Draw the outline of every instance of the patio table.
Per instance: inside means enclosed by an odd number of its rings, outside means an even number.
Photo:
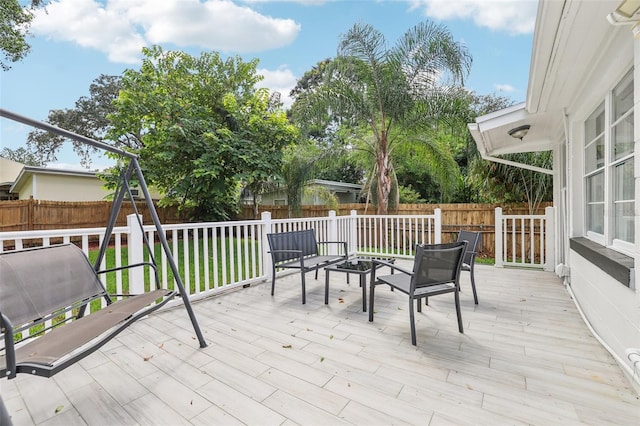
[[[330,272],[341,272],[347,274],[347,283],[348,281],[348,274],[355,274],[359,275],[359,283],[362,290],[362,294],[363,312],[366,312],[366,287],[367,275],[371,272],[373,263],[372,259],[383,260],[390,263],[395,263],[395,258],[365,257],[355,257],[342,262],[325,267],[325,304],[328,304],[329,282],[329,278]],[[383,265],[377,265],[376,268],[378,269]]]

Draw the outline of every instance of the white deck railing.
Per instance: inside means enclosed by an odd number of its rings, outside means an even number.
[[[220,291],[270,279],[271,271],[271,259],[266,238],[266,233],[308,229],[315,229],[318,241],[347,241],[349,255],[386,256],[413,258],[415,244],[441,242],[441,211],[437,208],[433,215],[409,216],[358,216],[354,210],[349,216],[337,216],[332,210],[327,217],[273,220],[268,212],[263,214],[261,220],[166,225],[162,227],[181,275],[185,287],[192,299],[204,297]],[[104,239],[104,228],[61,230],[5,232],[0,233],[0,252],[10,245],[14,249],[72,242],[81,247],[90,260],[95,259],[97,249]],[[128,226],[114,228],[110,246],[101,265],[101,269],[148,261],[151,255],[144,248],[142,232],[134,215],[129,215]],[[152,268],[141,269],[115,272],[100,277],[111,292],[122,294],[129,292],[133,294],[143,292],[155,281]],[[161,285],[166,288],[174,287],[173,277],[164,252],[159,246],[155,226],[144,226],[144,232],[154,250]]]
[[[502,215],[502,208],[498,207],[495,211],[495,267],[509,266],[543,268],[548,271],[553,271],[555,266],[554,233],[554,207],[546,207],[544,215]]]

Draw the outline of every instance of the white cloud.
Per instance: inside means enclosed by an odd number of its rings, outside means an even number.
[[[465,19],[472,19],[475,25],[498,31],[505,31],[510,34],[530,34],[534,30],[538,1],[534,0],[411,0],[411,9],[421,9],[427,17],[442,20]]]
[[[264,79],[256,85],[259,87],[266,87],[272,92],[280,92],[281,96],[281,100],[285,109],[290,108],[294,100],[288,96],[297,83],[297,77],[288,68],[283,67],[277,70],[258,69],[257,73],[264,76]]]
[[[494,88],[499,92],[504,92],[511,93],[516,91],[516,89],[512,86],[508,84],[494,84]]]
[[[127,0],[107,0],[103,3],[92,0],[57,0],[49,4],[45,11],[38,12],[32,26],[33,33],[59,40],[74,42],[78,45],[103,51],[112,62],[132,63],[139,60],[141,48],[146,45],[170,43],[182,47],[191,46],[227,52],[255,52],[280,47],[291,43],[299,34],[301,25],[290,19],[278,19],[263,15],[247,7],[241,7],[228,0]]]
[[[32,31],[36,34],[40,34],[58,40],[74,42],[83,47],[92,48],[106,53],[110,61],[115,62],[132,63],[137,62],[142,47],[146,44],[144,39],[135,29],[126,17],[121,15],[121,11],[105,8],[92,0],[61,0],[50,3],[45,10],[38,9],[32,24]]]
[[[255,3],[262,3],[287,2],[296,3],[309,6],[322,5],[332,0],[242,0],[246,3],[252,4]]]

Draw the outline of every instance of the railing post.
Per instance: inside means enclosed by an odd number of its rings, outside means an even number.
[[[555,225],[555,207],[551,206],[545,207],[545,255],[546,253],[544,269],[547,271],[555,271],[555,236],[556,232]]]
[[[269,246],[267,236],[267,234],[272,232],[272,223],[271,212],[266,211],[261,213],[262,231],[262,237],[261,235],[262,243],[262,264],[264,269],[263,273],[267,278],[270,282],[273,278],[272,260],[271,256],[269,252]]]
[[[144,252],[143,231],[140,227],[136,214],[129,214],[127,218],[128,235],[127,239],[128,255],[128,264],[130,265],[144,262]],[[128,273],[129,283],[129,294],[139,294],[144,293],[144,268],[139,267],[129,269]],[[142,222],[142,216],[140,215],[139,221]]]
[[[351,210],[350,214],[349,229],[348,251],[350,255],[356,255],[358,246],[358,230],[357,228],[358,224],[357,215],[357,210]]]
[[[502,242],[503,231],[502,208],[498,206],[495,210],[495,224],[494,228],[495,236],[495,254],[494,252],[495,260],[495,267],[503,267],[503,257],[502,259],[503,251],[503,240]]]
[[[338,231],[336,211],[334,210],[329,210],[328,215],[328,235],[327,237],[328,241],[338,241]],[[329,255],[337,255],[337,246],[334,244],[330,244],[328,248],[329,248]]]
[[[442,235],[442,228],[441,209],[437,207],[434,211],[435,218],[434,223],[434,230],[435,244],[440,244],[442,241],[441,237]]]

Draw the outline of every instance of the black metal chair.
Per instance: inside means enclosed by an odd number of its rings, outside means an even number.
[[[409,296],[409,307],[412,345],[416,345],[416,339],[414,305],[414,300],[417,300],[418,313],[422,311],[421,299],[448,293],[454,293],[459,332],[463,334],[463,328],[459,298],[459,278],[463,259],[467,243],[464,241],[448,244],[420,245],[416,247],[413,270],[409,271],[397,265],[379,260],[373,260],[374,263],[390,267],[394,271],[402,272],[376,277],[376,267],[372,268],[370,291],[369,321],[373,321],[374,309],[375,288],[379,285],[385,284],[404,293]]]
[[[474,272],[475,258],[478,253],[481,244],[482,236],[480,232],[461,230],[459,233],[457,241],[459,242],[463,241],[467,241],[467,249],[465,253],[462,265],[461,270],[470,272],[470,276],[475,304],[478,305],[478,299],[476,289]]]

